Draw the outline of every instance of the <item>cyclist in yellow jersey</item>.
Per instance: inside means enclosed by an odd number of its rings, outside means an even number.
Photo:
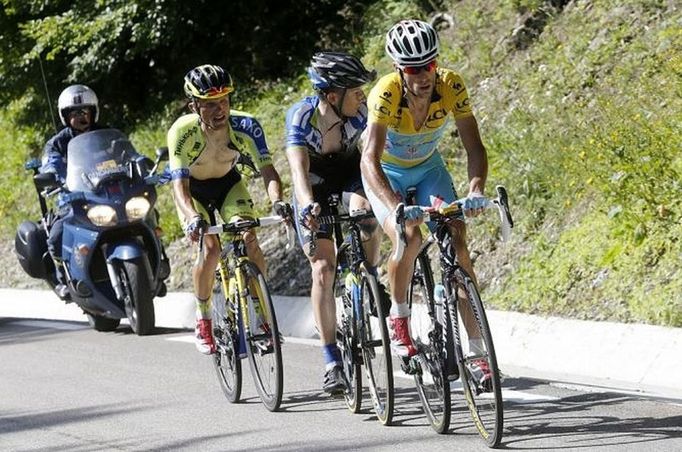
[[[241,177],[235,166],[241,154],[245,154],[252,159],[262,175],[270,199],[276,213],[282,214],[287,210],[282,198],[282,190],[280,178],[271,161],[263,130],[255,118],[245,113],[230,110],[230,93],[234,90],[231,77],[223,68],[213,65],[203,65],[189,71],[185,77],[184,90],[190,100],[189,107],[192,113],[181,117],[173,124],[168,133],[169,161],[175,203],[187,237],[193,242],[197,242],[201,231],[208,226],[208,206],[213,205],[225,222],[234,217],[254,217],[253,202]],[[211,321],[210,298],[220,250],[218,239],[210,235],[204,237],[204,260],[193,268],[193,280],[197,306],[196,347],[201,353],[210,354],[215,352]],[[254,231],[248,231],[244,235],[248,257],[265,273],[265,261]]]
[[[371,91],[368,100],[368,128],[361,164],[364,187],[377,219],[391,239],[395,251],[395,209],[399,203],[404,202],[407,188],[413,186],[417,188],[417,205],[431,205],[431,196],[448,203],[458,198],[442,158],[436,149],[449,122],[453,119],[467,153],[469,185],[464,211],[468,217],[480,214],[485,204],[484,190],[487,174],[487,156],[462,78],[456,72],[438,67],[436,61],[439,49],[438,35],[430,24],[417,20],[406,20],[394,25],[386,35],[386,51],[394,62],[396,71],[381,78]],[[388,261],[388,272],[392,302],[390,322],[392,349],[400,357],[410,357],[417,353],[409,333],[409,309],[406,303],[408,286],[421,241],[418,225],[422,222],[423,213],[418,206],[406,206],[405,211],[407,245],[401,262]],[[474,278],[473,270],[466,242],[464,217],[453,222],[454,249],[463,268]]]

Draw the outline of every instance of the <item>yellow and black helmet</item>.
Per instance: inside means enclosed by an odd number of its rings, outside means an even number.
[[[232,79],[229,73],[219,66],[215,65],[205,64],[197,67],[189,71],[184,78],[184,90],[186,95],[192,99],[216,99],[227,95],[234,91]]]

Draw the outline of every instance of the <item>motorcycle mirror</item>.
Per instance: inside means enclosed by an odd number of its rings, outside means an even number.
[[[168,147],[160,147],[156,149],[155,153],[158,160],[159,161],[167,161],[169,152]]]
[[[33,179],[37,187],[41,189],[50,189],[58,187],[60,185],[57,179],[57,175],[53,173],[40,173],[35,175]]]

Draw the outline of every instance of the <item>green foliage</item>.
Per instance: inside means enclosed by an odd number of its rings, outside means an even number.
[[[182,77],[191,67],[209,62],[225,66],[232,72],[240,90],[256,91],[263,82],[298,73],[315,49],[352,47],[358,43],[363,11],[374,2],[355,0],[289,1],[272,3],[266,0],[232,1],[226,4],[207,0],[188,2],[172,2],[165,0],[114,0],[84,1],[2,0],[3,7],[0,11],[0,40],[10,45],[0,47],[0,100],[5,101],[21,97],[29,86],[39,93],[43,90],[39,61],[43,63],[52,97],[56,96],[66,84],[77,82],[90,84],[106,105],[105,111],[119,123],[129,124],[146,119],[150,111],[157,111],[171,100],[182,96]],[[22,118],[47,122],[49,117],[43,108],[42,116]]]
[[[16,226],[21,220],[30,218],[37,219],[40,215],[37,195],[32,182],[32,172],[23,170],[26,161],[33,157],[40,157],[40,148],[37,144],[40,139],[40,133],[27,127],[16,124],[13,119],[25,106],[20,102],[13,102],[0,112],[0,153],[3,157],[0,161],[0,174],[2,174],[2,183],[0,183],[0,216],[4,219],[0,228],[0,233],[4,236],[14,232]],[[32,151],[24,152],[27,148]]]
[[[610,318],[682,326],[682,301],[678,274],[682,209],[680,154],[682,139],[682,99],[680,95],[682,36],[678,25],[682,15],[666,2],[634,1],[624,5],[612,0],[598,3],[574,2],[545,24],[538,39],[527,51],[515,52],[507,47],[494,72],[479,82],[474,99],[490,152],[493,175],[508,185],[519,224],[518,233],[530,252],[516,256],[516,270],[490,294],[500,307],[589,318]],[[499,37],[498,48],[504,48],[504,37]],[[595,289],[593,281],[605,280]],[[468,3],[461,8],[477,8]]]

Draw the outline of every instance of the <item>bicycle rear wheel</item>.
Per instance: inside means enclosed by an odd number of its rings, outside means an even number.
[[[379,300],[380,293],[377,280],[375,276],[363,270],[361,275],[360,288],[360,294],[363,307],[363,321],[360,327],[361,344],[363,355],[363,359],[375,412],[380,422],[384,425],[390,425],[393,416],[394,406],[394,387],[392,362],[388,330],[382,304]],[[376,309],[377,317],[371,315],[373,305]]]
[[[216,352],[213,356],[213,362],[221,388],[227,399],[232,403],[240,402],[242,388],[242,369],[239,354],[237,327],[237,312],[234,298],[227,302],[222,289],[222,280],[219,272],[216,276],[216,283],[213,290],[212,317],[213,318],[214,338],[216,342]],[[237,294],[229,294],[228,297],[233,297]]]
[[[281,338],[279,332],[274,308],[268,287],[264,278],[259,269],[253,263],[248,262],[245,267],[245,273],[248,290],[247,305],[248,312],[242,318],[248,322],[247,335],[247,351],[251,369],[257,390],[264,405],[271,411],[276,411],[281,404],[283,391],[283,370],[281,348]]]
[[[414,379],[419,397],[426,415],[432,428],[439,433],[445,433],[450,425],[451,405],[450,385],[445,370],[445,356],[446,350],[444,336],[444,326],[441,322],[446,319],[437,319],[434,297],[434,287],[433,276],[428,255],[423,251],[416,259],[408,296],[408,302],[412,311],[411,322],[412,337],[420,353],[419,357],[421,372],[414,375]]]
[[[453,288],[458,289],[453,299],[457,300],[456,318],[457,322],[454,329],[457,338],[456,343],[458,362],[465,399],[476,428],[489,447],[497,447],[501,441],[503,426],[503,405],[499,372],[491,333],[483,305],[476,285],[467,273],[462,268],[455,270]],[[452,316],[452,305],[450,305],[451,315]]]
[[[337,271],[336,280],[337,293],[341,293],[341,313],[337,317],[337,341],[343,362],[344,372],[349,383],[348,392],[344,394],[345,401],[348,408],[352,413],[357,413],[361,410],[362,398],[362,378],[360,370],[361,362],[361,358],[358,346],[357,311],[353,308],[352,293],[346,293],[345,286],[341,273]],[[338,263],[336,268],[339,269]]]

